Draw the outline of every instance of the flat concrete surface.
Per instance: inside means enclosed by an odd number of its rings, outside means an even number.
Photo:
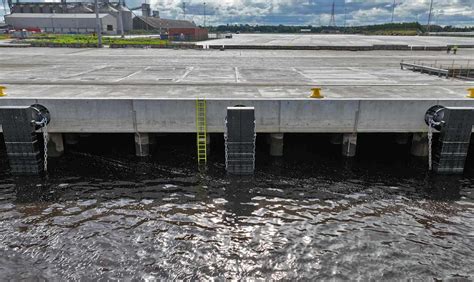
[[[163,99],[194,99],[198,97],[209,99],[304,99],[310,95],[312,87],[322,87],[323,95],[328,99],[465,99],[468,87],[474,87],[474,82],[442,78],[400,69],[400,61],[410,62],[421,60],[425,62],[466,63],[474,64],[474,49],[461,49],[456,56],[434,51],[373,51],[361,52],[339,51],[313,51],[225,50],[117,49],[26,48],[2,48],[0,59],[0,85],[7,86],[7,98],[86,98],[107,99],[111,98],[130,99],[148,98]]]
[[[277,133],[282,132],[336,132],[340,133],[361,132],[426,132],[427,127],[423,120],[427,109],[434,105],[474,107],[474,99],[466,98],[467,88],[474,87],[474,82],[442,78],[400,69],[400,62],[433,61],[449,64],[463,62],[474,59],[474,50],[461,49],[456,56],[434,51],[375,51],[359,52],[341,51],[197,50],[136,49],[8,48],[2,48],[0,59],[0,85],[6,85],[8,97],[0,97],[0,106],[42,104],[50,110],[52,119],[48,129],[50,133],[111,132],[159,132],[196,132],[196,97],[207,99],[207,132],[224,132],[226,111],[228,106],[243,105],[255,107],[257,132]],[[314,86],[321,87],[324,99],[308,99]]]
[[[470,45],[474,44],[474,38],[460,37],[436,36],[378,36],[330,34],[331,35],[319,34],[233,34],[233,39],[227,39],[211,40],[197,43],[200,45],[234,45],[279,46],[362,46],[387,45],[431,46],[464,45]]]

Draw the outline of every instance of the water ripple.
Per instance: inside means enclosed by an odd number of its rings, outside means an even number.
[[[0,184],[0,275],[3,280],[37,279],[58,280],[163,280],[180,279],[199,280],[216,279],[354,280],[443,279],[474,278],[474,183],[471,178],[429,180],[414,177],[372,176],[352,174],[346,177],[339,175],[298,177],[261,171],[248,180],[228,178],[220,172],[222,168],[203,174],[187,169],[158,167],[159,172],[137,176],[133,164],[100,158],[99,163],[113,163],[115,168],[133,172],[122,177],[100,178],[68,175],[25,181],[4,177]]]

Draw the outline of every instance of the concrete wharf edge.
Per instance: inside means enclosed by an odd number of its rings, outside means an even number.
[[[427,109],[438,104],[449,107],[474,107],[474,99],[403,99],[339,98],[311,99],[307,98],[241,99],[209,98],[207,102],[207,124],[209,133],[224,133],[224,121],[227,106],[243,105],[255,107],[256,129],[257,133],[394,133],[427,132],[427,127],[424,122],[424,116]],[[26,106],[38,103],[47,107],[51,113],[51,122],[47,131],[54,133],[191,133],[196,133],[195,98],[181,99],[159,98],[102,98],[15,98],[1,97],[0,102],[1,106]]]

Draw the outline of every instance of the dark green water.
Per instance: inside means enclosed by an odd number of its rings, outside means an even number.
[[[328,279],[344,280],[437,279],[474,279],[474,167],[471,155],[465,175],[446,177],[427,175],[424,161],[409,158],[408,147],[391,144],[388,138],[359,137],[358,158],[348,161],[339,156],[339,148],[315,137],[293,135],[285,140],[285,159],[273,159],[267,156],[265,143],[260,139],[257,155],[257,171],[252,178],[232,178],[225,174],[222,141],[218,136],[213,139],[213,152],[207,171],[201,173],[195,168],[193,136],[162,137],[152,158],[141,160],[134,158],[132,138],[120,137],[97,144],[94,138],[81,140],[81,146],[69,147],[65,156],[51,161],[48,178],[11,177],[3,148],[0,167],[0,280],[40,279],[57,280],[136,280],[232,278],[293,279],[305,280]]]

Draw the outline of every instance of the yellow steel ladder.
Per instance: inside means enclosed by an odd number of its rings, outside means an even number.
[[[197,143],[197,149],[198,165],[207,164],[207,132],[206,109],[206,100],[198,99],[196,101],[196,121]]]

